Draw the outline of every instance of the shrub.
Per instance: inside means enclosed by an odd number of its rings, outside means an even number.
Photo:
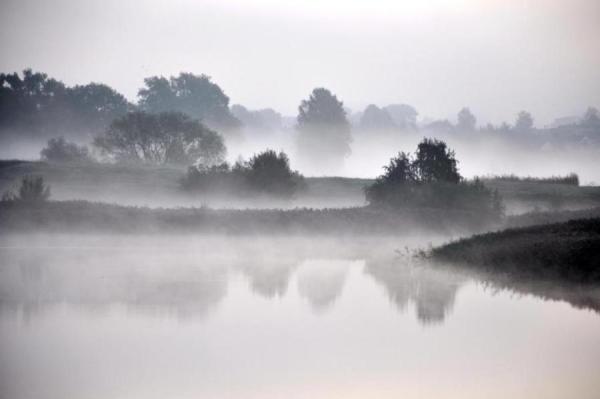
[[[501,216],[504,211],[501,199],[497,191],[490,190],[478,179],[471,181],[464,180],[459,174],[456,166],[457,162],[452,151],[441,141],[425,139],[420,143],[414,158],[408,154],[401,151],[397,157],[391,159],[389,165],[384,167],[385,173],[377,178],[375,182],[365,189],[366,198],[371,206],[392,209],[406,207],[424,207],[471,211],[479,212],[497,217]]]
[[[50,187],[44,183],[43,177],[39,176],[23,176],[17,195],[11,192],[7,192],[3,195],[2,200],[4,202],[19,202],[33,204],[44,202],[48,200],[50,196]]]
[[[247,192],[268,194],[281,197],[290,197],[299,189],[305,185],[302,175],[290,169],[289,159],[284,152],[277,153],[270,149],[253,156],[247,161],[238,161],[232,168],[226,163],[210,167],[202,166],[193,166],[189,168],[187,174],[181,181],[182,188],[189,190],[200,190],[218,192],[226,191],[240,193]]]
[[[53,138],[48,141],[47,145],[40,153],[41,159],[47,161],[64,163],[77,162],[87,162],[91,160],[87,146],[80,146],[74,143],[66,141],[63,136],[58,138]]]

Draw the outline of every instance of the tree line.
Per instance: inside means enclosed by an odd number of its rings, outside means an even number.
[[[278,129],[281,125],[282,116],[271,109],[252,111],[240,105],[230,106],[230,99],[209,76],[184,73],[169,77],[155,76],[144,79],[144,86],[138,90],[138,104],[129,103],[123,95],[106,85],[95,83],[70,87],[42,73],[26,70],[21,74],[0,74],[0,135],[8,135],[44,137],[51,139],[41,155],[46,160],[84,160],[90,158],[88,150],[60,137],[85,137],[87,142],[93,140],[94,147],[109,160],[161,164],[189,165],[199,163],[211,166],[221,164],[226,154],[225,138],[245,125],[258,130]],[[535,131],[533,115],[526,111],[520,111],[513,125],[477,127],[476,116],[466,107],[458,112],[456,125],[446,120],[439,120],[417,127],[417,110],[407,104],[395,104],[380,108],[372,103],[359,115],[349,113],[337,96],[326,88],[316,88],[299,104],[295,127],[297,155],[300,162],[312,165],[315,169],[329,172],[338,170],[350,152],[353,126],[364,132],[378,131],[392,133],[399,130],[421,130],[429,134],[460,133],[472,133],[476,131],[530,133]],[[600,132],[600,118],[597,110],[590,107],[576,125],[579,132]]]

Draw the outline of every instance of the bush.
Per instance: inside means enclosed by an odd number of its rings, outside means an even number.
[[[44,183],[42,176],[23,176],[17,195],[11,192],[7,192],[3,195],[2,200],[4,202],[19,202],[31,204],[35,204],[44,202],[48,200],[50,196],[50,187]]]
[[[489,189],[478,179],[467,181],[460,176],[456,167],[457,163],[453,151],[449,150],[444,142],[435,140],[424,139],[420,144],[414,158],[409,154],[402,152],[396,157],[391,159],[389,165],[384,167],[385,173],[377,178],[373,184],[365,189],[366,198],[370,205],[381,208],[423,207],[471,211],[479,212],[497,217],[501,216],[504,210],[501,199],[498,193]]]
[[[181,181],[182,188],[189,190],[198,190],[218,192],[226,191],[239,193],[248,192],[268,194],[281,197],[290,197],[299,189],[305,185],[302,175],[290,169],[289,159],[284,152],[277,153],[271,149],[252,156],[249,161],[239,161],[232,168],[226,163],[210,167],[202,166],[193,166],[189,168],[187,174]]]
[[[74,143],[66,141],[63,136],[58,138],[53,138],[48,141],[47,145],[40,153],[41,159],[46,161],[63,163],[80,162],[88,162],[91,160],[87,146],[80,146]]]

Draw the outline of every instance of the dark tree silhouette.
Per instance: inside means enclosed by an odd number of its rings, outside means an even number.
[[[0,130],[17,132],[21,135],[38,136],[44,137],[67,134],[72,135],[96,134],[106,129],[113,119],[123,115],[132,107],[123,96],[106,85],[91,83],[86,85],[69,88],[59,81],[50,78],[44,73],[34,73],[31,69],[24,70],[21,78],[18,73],[8,74],[0,74]]]
[[[171,111],[184,113],[191,117],[202,121],[205,125],[217,130],[233,130],[240,127],[240,121],[233,116],[229,108],[229,99],[218,85],[212,82],[209,76],[203,75],[195,75],[191,73],[181,73],[177,76],[172,76],[168,79],[164,77],[149,77],[144,80],[145,86],[138,93],[140,109],[150,113],[171,112]]]
[[[300,174],[291,170],[288,156],[283,152],[277,153],[272,150],[267,150],[263,152],[255,155],[246,163],[245,172],[248,184],[255,190],[283,196],[290,196],[295,192],[302,182],[302,178]]]
[[[389,114],[385,109],[382,109],[373,104],[371,104],[365,108],[360,120],[360,125],[361,129],[367,130],[380,131],[389,131],[398,128]]]
[[[277,153],[272,150],[267,150],[253,156],[247,161],[238,161],[231,169],[227,163],[208,167],[198,166],[190,167],[186,176],[181,181],[182,188],[189,190],[205,190],[209,192],[227,192],[235,194],[254,193],[267,194],[279,197],[290,197],[304,186],[304,179],[299,173],[291,169],[287,155],[283,152]]]
[[[297,119],[299,133],[298,144],[299,157],[310,163],[320,171],[330,172],[338,170],[342,166],[344,157],[350,154],[350,144],[351,140],[350,127],[342,102],[326,88],[315,88],[308,99],[301,102]]]
[[[207,165],[213,165],[222,162],[226,150],[222,139],[220,135],[184,114],[175,112],[166,112],[158,114],[150,114],[143,112],[134,112],[115,120],[104,135],[96,137],[94,143],[103,153],[118,161],[145,162],[155,164],[172,164],[187,165],[198,162]]]
[[[413,164],[416,174],[420,181],[425,182],[433,182],[437,181],[453,183],[458,183],[461,177],[457,169],[457,163],[454,152],[448,148],[445,142],[434,139],[429,139],[425,138],[418,146]]]
[[[476,117],[472,113],[469,108],[464,107],[460,110],[458,114],[457,128],[461,132],[471,132],[475,130],[476,124]]]
[[[377,178],[375,182],[365,189],[366,198],[371,206],[387,208],[418,207],[467,210],[481,213],[481,217],[499,217],[503,211],[501,199],[497,193],[486,188],[481,181],[477,180],[471,182],[463,181],[456,167],[457,162],[454,156],[454,152],[448,148],[444,142],[433,139],[424,139],[419,145],[413,159],[409,154],[402,152],[396,157],[391,159],[390,164],[384,168],[386,172]]]
[[[58,138],[53,138],[48,141],[47,146],[40,152],[41,160],[53,162],[88,162],[91,160],[87,146],[80,146],[74,143],[66,141],[63,136]]]

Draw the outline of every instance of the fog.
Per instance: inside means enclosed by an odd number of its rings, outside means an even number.
[[[0,398],[228,398],[595,398],[600,389],[600,110],[600,3],[596,0],[377,0],[75,1],[0,0],[0,265]]]
[[[184,236],[45,235],[3,236],[0,248],[0,342],[2,394],[10,397],[37,396],[56,398],[67,396],[104,397],[108,396],[161,397],[165,395],[239,397],[278,397],[292,393],[298,398],[364,395],[377,391],[383,397],[417,397],[426,392],[429,397],[502,397],[509,393],[518,397],[572,395],[591,398],[598,389],[595,377],[600,353],[596,343],[600,328],[598,313],[574,309],[563,301],[554,302],[550,286],[542,291],[500,289],[456,269],[441,269],[400,256],[393,250],[399,245],[418,247],[428,240],[418,237],[402,240],[283,238],[240,238]],[[409,382],[416,374],[436,379],[436,384]],[[555,328],[558,319],[570,329]],[[541,384],[530,384],[537,377]]]

